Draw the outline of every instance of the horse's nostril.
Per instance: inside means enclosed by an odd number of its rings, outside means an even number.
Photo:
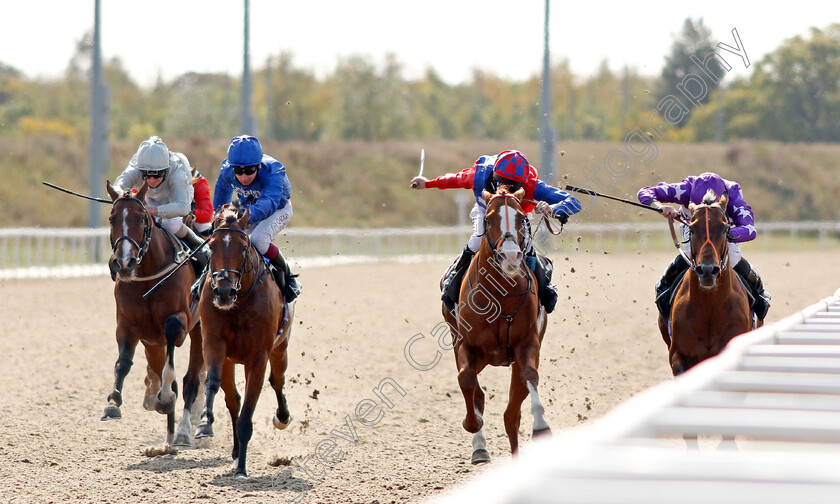
[[[712,275],[717,276],[720,274],[720,268],[716,266],[712,269]]]

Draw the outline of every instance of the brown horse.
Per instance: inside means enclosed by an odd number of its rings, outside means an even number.
[[[247,230],[250,213],[247,209],[240,218],[236,207],[228,206],[221,208],[214,221],[210,243],[210,273],[202,288],[199,310],[202,320],[204,358],[208,368],[205,386],[206,404],[195,437],[213,436],[213,408],[215,396],[221,386],[225,393],[225,402],[231,417],[233,428],[233,446],[232,455],[236,479],[247,479],[246,466],[247,446],[252,434],[252,419],[265,376],[266,365],[270,364],[269,382],[275,391],[278,405],[273,421],[276,428],[283,429],[292,421],[283,391],[285,371],[287,367],[287,349],[294,312],[294,302],[286,305],[282,294],[268,270],[266,262],[251,242]],[[244,364],[246,382],[244,402],[240,413],[240,398],[234,383],[234,364]]]
[[[485,190],[483,194],[486,204],[484,239],[462,282],[459,303],[452,312],[443,305],[443,315],[453,335],[459,385],[465,400],[466,412],[463,427],[473,435],[472,463],[488,462],[490,458],[482,430],[485,398],[476,376],[487,366],[512,366],[508,406],[504,414],[504,422],[512,454],[518,450],[518,432],[521,416],[521,404],[530,394],[534,436],[550,433],[538,392],[538,369],[540,347],[546,327],[546,315],[538,302],[536,278],[523,259],[529,238],[525,229],[525,216],[520,203],[525,189],[512,194],[502,185],[495,195]]]
[[[116,337],[119,353],[115,366],[115,380],[102,420],[121,418],[122,390],[124,380],[130,369],[137,343],[143,342],[148,364],[147,389],[143,407],[167,415],[166,444],[189,445],[191,428],[190,411],[198,392],[200,372],[203,364],[200,325],[196,307],[190,307],[190,288],[195,279],[193,267],[182,267],[147,301],[142,296],[165,275],[173,270],[188,253],[176,238],[156,225],[144,202],[148,187],[145,182],[136,196],[119,194],[108,180],[106,187],[113,203],[110,215],[110,240],[113,252],[108,264],[116,279],[114,291],[116,302]],[[188,369],[183,381],[185,407],[176,438],[174,413],[177,389],[174,361],[174,348],[182,345],[188,332],[191,336]]]
[[[699,205],[690,205],[691,219],[689,223],[691,255],[683,255],[691,266],[675,294],[671,312],[671,331],[663,318],[659,316],[659,328],[669,349],[670,363],[674,376],[681,374],[700,362],[719,353],[733,337],[751,330],[752,320],[748,295],[729,261],[728,233],[729,225],[725,212],[729,197],[725,191],[719,199],[711,189]]]

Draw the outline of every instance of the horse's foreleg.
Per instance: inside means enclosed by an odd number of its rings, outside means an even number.
[[[233,362],[229,360],[225,360],[222,370],[221,379],[221,387],[225,394],[225,403],[231,419],[233,446],[231,456],[232,460],[237,461],[239,452],[239,441],[237,435],[237,422],[241,405],[241,398],[235,386],[235,366]]]
[[[146,387],[143,403],[144,409],[151,411],[155,411],[155,403],[161,387],[161,375],[166,359],[166,353],[164,348],[158,346],[144,345],[147,362],[147,375],[144,380]]]
[[[472,440],[473,452],[471,459],[472,464],[486,463],[490,461],[490,455],[486,447],[486,439],[484,435],[483,427],[473,434]],[[479,416],[483,418],[485,403],[485,394],[476,378],[475,397],[475,408]]]
[[[518,352],[517,360],[521,365],[520,376],[531,398],[531,412],[534,419],[533,426],[533,436],[536,437],[542,435],[550,434],[550,429],[545,417],[545,409],[540,399],[538,391],[539,377],[538,371],[539,357],[539,344],[532,345],[521,347]]]
[[[511,369],[511,374],[508,405],[504,413],[504,418],[505,430],[509,440],[511,453],[516,453],[518,450],[518,434],[521,418],[521,407],[522,403],[529,393],[528,389],[522,377],[522,368],[519,362],[514,362]]]
[[[247,447],[253,431],[253,413],[258,401],[265,375],[267,360],[266,356],[255,357],[253,362],[247,363],[245,367],[246,382],[244,399],[239,418],[236,423],[237,436],[239,440],[239,453],[236,461],[237,465],[235,473],[235,479],[247,479],[246,465],[247,453]]]
[[[129,372],[133,363],[134,352],[136,348],[137,340],[129,337],[128,333],[118,325],[116,335],[119,352],[118,358],[115,364],[115,379],[112,392],[107,397],[108,405],[105,409],[101,420],[117,419],[121,419],[121,413],[119,409],[123,402],[121,393],[125,378]]]
[[[184,408],[181,420],[178,425],[177,434],[174,441],[175,446],[190,446],[190,437],[192,428],[191,417],[191,413],[196,401],[198,395],[200,382],[200,375],[203,368],[203,362],[200,326],[196,326],[190,332],[190,354],[187,372],[184,376],[183,381],[183,388]]]
[[[206,335],[204,335],[204,358],[207,368],[207,375],[205,381],[205,404],[200,423],[194,434],[195,438],[211,437],[214,435],[212,425],[215,419],[213,411],[214,401],[222,382],[221,377],[222,367],[225,360],[225,352],[224,343],[217,340],[210,344],[206,339]]]
[[[284,375],[287,368],[287,352],[286,345],[283,344],[272,352],[269,358],[270,366],[270,371],[269,382],[275,392],[277,400],[278,406],[273,419],[273,423],[276,428],[281,430],[286,428],[292,420],[283,390],[285,380]]]
[[[168,316],[164,323],[164,333],[166,340],[166,361],[161,374],[162,384],[155,403],[155,410],[163,414],[167,414],[174,411],[177,394],[176,375],[174,363],[174,353],[175,345],[186,329],[186,317],[182,314]]]
[[[457,351],[457,362],[459,371],[458,376],[459,385],[465,400],[466,411],[466,415],[462,425],[469,433],[476,433],[483,427],[483,419],[480,412],[477,410],[475,398],[478,385],[477,375],[478,371],[475,369],[476,359],[465,345],[460,345]]]

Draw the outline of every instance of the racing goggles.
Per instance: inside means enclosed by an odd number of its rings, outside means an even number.
[[[154,178],[162,178],[165,174],[166,170],[153,170],[149,171],[145,171],[141,174],[143,179]]]
[[[260,165],[256,164],[254,165],[243,166],[239,166],[231,165],[232,169],[235,175],[244,175],[249,176],[254,174],[258,169]]]

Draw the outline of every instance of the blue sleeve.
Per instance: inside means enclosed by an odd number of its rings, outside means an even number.
[[[533,195],[535,200],[549,203],[552,207],[552,214],[555,216],[563,215],[570,216],[580,211],[582,207],[581,203],[573,196],[569,193],[560,189],[549,185],[540,180],[535,186]]]
[[[232,198],[233,188],[230,178],[230,169],[226,170],[224,163],[223,165],[215,185],[213,203],[214,212],[218,210],[219,207],[227,203],[230,203]]]
[[[268,217],[278,210],[286,205],[289,199],[291,190],[289,181],[284,169],[278,169],[272,166],[270,175],[265,182],[258,199],[250,208],[250,218],[251,222],[258,222]]]

